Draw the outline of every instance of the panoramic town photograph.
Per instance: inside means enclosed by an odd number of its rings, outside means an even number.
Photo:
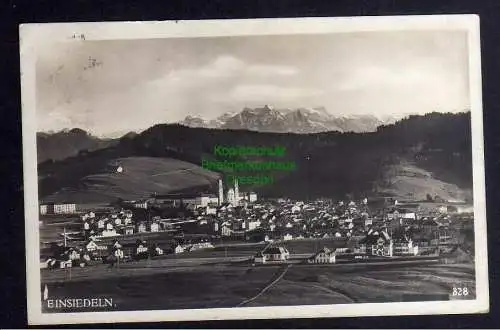
[[[63,42],[36,49],[36,131],[40,292],[43,313],[161,310],[466,300],[476,300],[476,276],[472,139],[468,33],[464,30],[424,30],[406,31],[368,31],[329,33],[88,40],[78,33],[71,37],[82,42]]]

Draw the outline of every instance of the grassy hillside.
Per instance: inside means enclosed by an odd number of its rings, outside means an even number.
[[[73,187],[67,187],[45,197],[45,201],[69,200],[81,203],[90,203],[106,201],[112,202],[119,198],[131,200],[148,198],[154,193],[164,193],[192,188],[205,189],[216,184],[219,174],[208,171],[193,164],[169,158],[137,157],[111,159],[103,166],[78,179],[77,185]],[[118,165],[124,170],[121,173],[117,172]]]
[[[116,146],[79,155],[57,162],[47,162],[39,166],[40,196],[67,196],[68,191],[74,194],[90,190],[101,196],[136,196],[154,191],[163,192],[193,188],[198,181],[201,186],[209,187],[210,178],[214,178],[215,174],[208,174],[199,181],[199,172],[174,176],[157,176],[162,167],[171,168],[166,164],[153,162],[152,159],[176,159],[199,169],[203,157],[213,157],[214,145],[235,146],[285,146],[286,154],[281,160],[295,161],[297,168],[294,172],[275,173],[275,184],[258,187],[241,187],[256,190],[263,196],[286,196],[296,198],[363,196],[383,193],[401,196],[412,194],[416,197],[431,195],[444,197],[463,196],[472,186],[472,163],[470,133],[470,113],[450,114],[433,113],[423,116],[412,116],[393,125],[383,126],[373,133],[345,133],[331,132],[315,134],[300,134],[262,133],[239,130],[220,130],[186,127],[179,125],[157,125],[136,136],[121,139]],[[117,159],[136,159],[130,165],[132,175],[115,176],[108,173],[108,167],[117,164]],[[183,168],[172,168],[173,172]]]
[[[410,199],[425,200],[428,194],[433,197],[438,196],[446,200],[454,199],[463,200],[468,200],[472,198],[472,189],[460,188],[457,184],[445,182],[436,178],[432,173],[407,162],[403,161],[397,165],[387,166],[383,174],[383,179],[378,181],[375,189],[379,193],[405,199]]]

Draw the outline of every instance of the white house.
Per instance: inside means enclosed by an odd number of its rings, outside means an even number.
[[[232,231],[228,226],[224,225],[223,225],[221,229],[221,235],[224,236],[230,236]]]
[[[73,249],[71,249],[68,254],[68,260],[79,260],[80,258],[80,253],[77,251]]]
[[[145,223],[140,223],[138,227],[138,232],[141,233],[146,232],[146,227]]]
[[[148,247],[142,244],[139,244],[137,248],[136,249],[136,254],[144,253],[148,251]]]
[[[197,243],[193,244],[190,251],[194,251],[196,250],[210,248],[214,248],[213,244],[209,242],[200,242],[202,243]]]
[[[318,263],[322,264],[335,263],[336,261],[336,257],[335,252],[325,247],[308,259],[308,263]]]
[[[134,233],[134,227],[132,226],[127,226],[126,228],[125,226],[124,233],[126,235],[133,235]]]
[[[116,249],[114,252],[114,256],[118,259],[123,259],[124,257],[124,255],[123,250],[119,249]]]
[[[48,210],[47,205],[40,205],[40,214],[43,215],[47,214]]]
[[[70,260],[66,261],[61,261],[60,263],[60,267],[61,269],[66,268],[72,268],[72,261]]]
[[[256,202],[257,200],[257,194],[253,192],[252,192],[250,193],[249,194],[249,202]]]
[[[285,240],[285,241],[293,239],[293,236],[290,234],[288,233],[283,236],[283,240]]]
[[[264,258],[265,262],[271,262],[269,261],[280,262],[284,262],[289,259],[290,254],[286,248],[281,246],[272,246],[274,247],[269,247],[262,251],[261,254]]]
[[[183,253],[185,251],[184,247],[183,247],[180,245],[179,245],[175,248],[175,252],[176,254],[181,253]]]
[[[115,229],[110,229],[112,230],[105,229],[107,230],[102,231],[101,236],[106,237],[119,236],[119,235],[116,231]]]
[[[147,201],[143,201],[141,202],[137,202],[132,205],[136,208],[138,208],[147,209],[148,207],[148,203]]]
[[[419,254],[418,246],[412,243],[414,242],[411,239],[406,242],[401,242],[395,243],[391,240],[392,255],[413,255],[415,256]]]
[[[260,227],[261,223],[258,219],[257,221],[250,221],[248,224],[248,230],[253,230],[259,227]]]
[[[214,207],[207,206],[206,209],[206,214],[209,215],[216,215],[217,211],[218,210]]]
[[[71,214],[76,213],[76,204],[72,203],[67,203],[69,204],[55,204],[53,205],[54,209],[54,214]]]
[[[393,256],[393,242],[389,234],[385,231],[369,231],[366,237],[360,241],[360,244],[363,245],[366,252],[373,255],[384,256]]]
[[[106,250],[107,248],[106,246],[102,246],[98,245],[95,241],[90,241],[85,247],[87,251],[94,252],[92,251],[102,250]]]
[[[336,248],[335,253],[337,255],[341,255],[348,254],[350,251],[350,249],[346,247],[342,247],[344,248]]]
[[[157,222],[153,222],[152,224],[151,222],[151,232],[158,232],[159,230],[159,224]]]
[[[85,247],[87,251],[96,251],[98,249],[98,245],[93,241],[91,241],[85,246],[87,247]]]
[[[416,219],[416,215],[415,212],[403,212],[401,215],[402,218],[405,219],[410,219],[414,220]]]

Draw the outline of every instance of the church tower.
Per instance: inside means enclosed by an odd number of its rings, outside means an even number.
[[[238,203],[240,201],[239,188],[238,180],[235,177],[234,182],[234,186],[235,202]]]
[[[224,192],[223,183],[222,179],[219,179],[218,182],[218,200],[219,206],[223,204],[224,202]]]
[[[233,188],[230,188],[227,193],[227,202],[234,206],[235,206],[236,202],[235,201],[235,193]]]

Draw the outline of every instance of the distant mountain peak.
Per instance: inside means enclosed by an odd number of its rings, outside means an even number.
[[[78,128],[73,128],[69,130],[69,133],[75,134],[88,135],[90,134],[86,131],[82,129]]]
[[[48,160],[60,160],[77,155],[79,152],[86,151],[91,151],[101,149],[115,144],[117,140],[113,139],[101,139],[80,128],[74,128],[70,129],[66,129],[56,132],[37,132],[37,148],[38,164]]]
[[[137,136],[138,134],[137,132],[131,131],[127,133],[122,136],[122,138],[126,138],[131,139]]]
[[[385,118],[379,118],[373,115],[364,115],[334,116],[329,113],[325,107],[319,106],[308,108],[304,107],[293,109],[288,108],[278,109],[269,104],[267,104],[262,107],[253,108],[245,107],[239,112],[227,112],[217,118],[209,120],[203,118],[198,115],[188,115],[180,124],[190,127],[200,127],[222,129],[241,129],[266,132],[274,132],[278,133],[282,132],[301,133],[305,134],[310,133],[316,133],[328,131],[353,132],[369,132],[376,131],[377,127],[382,125],[394,123],[396,121],[393,117]]]

